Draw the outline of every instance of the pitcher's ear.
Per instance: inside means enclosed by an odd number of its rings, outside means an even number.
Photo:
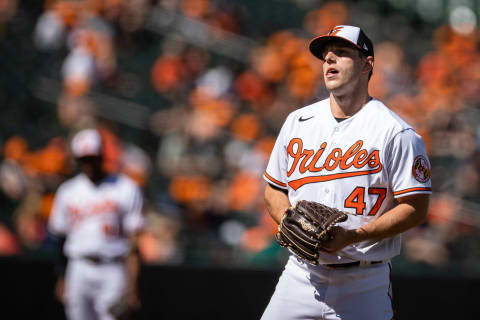
[[[374,65],[374,57],[372,56],[368,56],[367,58],[367,62],[369,63],[371,67],[371,71],[373,71]]]

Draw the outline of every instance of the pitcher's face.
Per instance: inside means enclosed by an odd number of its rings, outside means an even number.
[[[365,63],[365,58],[362,58],[359,51],[352,46],[341,42],[333,42],[326,45],[322,55],[323,59],[323,70],[324,80],[327,90],[337,95],[348,94],[350,90],[353,90],[360,79],[362,72],[362,68]]]

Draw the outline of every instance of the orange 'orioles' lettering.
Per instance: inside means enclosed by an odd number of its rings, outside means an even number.
[[[83,220],[88,217],[97,215],[105,213],[114,213],[119,212],[120,207],[116,202],[106,199],[108,200],[104,200],[86,205],[82,207],[78,205],[67,205],[70,215],[71,220],[73,225]]]
[[[379,150],[373,150],[369,154],[367,150],[362,149],[363,141],[359,140],[357,141],[343,153],[342,149],[335,148],[324,158],[323,163],[320,159],[324,152],[327,146],[326,142],[322,143],[317,151],[303,148],[303,141],[299,138],[293,138],[290,142],[287,148],[287,154],[294,159],[287,173],[287,177],[290,177],[298,167],[299,172],[303,174],[309,172],[311,173],[325,171],[333,171],[338,167],[344,171],[352,167],[365,170],[345,172],[316,176],[309,176],[288,182],[289,186],[296,190],[305,184],[364,175],[372,174],[380,172],[382,168],[379,155]]]

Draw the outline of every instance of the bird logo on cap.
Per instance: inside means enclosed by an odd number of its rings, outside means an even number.
[[[336,26],[338,27],[334,27],[328,34],[328,36],[334,36],[338,33],[343,29],[343,26]]]

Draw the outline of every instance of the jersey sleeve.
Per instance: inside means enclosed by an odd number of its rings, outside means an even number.
[[[430,163],[428,158],[423,140],[413,129],[406,129],[397,134],[392,140],[387,151],[387,156],[389,160],[388,165],[389,174],[394,197],[398,198],[409,195],[416,194],[429,194],[432,192],[431,185],[431,176]]]
[[[123,222],[123,225],[126,231],[126,232],[130,234],[140,230],[144,228],[145,221],[142,209],[143,209],[143,197],[138,187],[133,187],[131,191],[129,191],[128,200],[125,214]]]
[[[53,204],[48,223],[48,230],[56,235],[66,235],[68,231],[69,226],[68,219],[68,212],[66,204],[64,192],[61,187],[57,191],[54,198]]]
[[[279,188],[283,189],[287,189],[287,175],[286,177],[288,161],[287,154],[287,147],[285,143],[287,127],[289,122],[287,118],[281,129],[276,141],[273,149],[271,153],[267,167],[264,173],[264,179],[269,183]]]

